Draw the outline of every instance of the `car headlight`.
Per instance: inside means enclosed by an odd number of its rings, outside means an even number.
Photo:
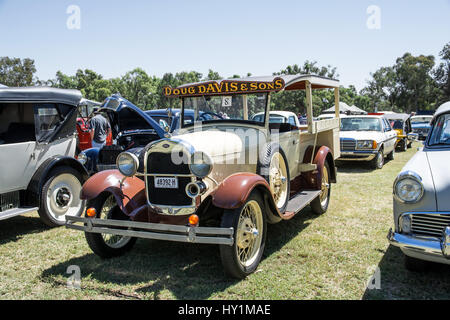
[[[203,178],[210,174],[212,170],[213,166],[211,158],[205,153],[203,152],[196,152],[192,154],[190,163],[189,167],[191,171],[195,176],[199,178]]]
[[[131,177],[132,176],[136,173],[139,165],[139,161],[137,157],[133,154],[128,152],[123,152],[118,155],[116,162],[119,171],[125,176]]]
[[[78,162],[79,162],[83,165],[85,165],[87,163],[88,159],[87,155],[83,152],[83,151],[79,153],[77,157]]]
[[[409,171],[400,174],[397,178],[394,183],[394,195],[396,199],[403,203],[415,203],[419,201],[423,196],[424,192],[424,188],[423,186],[421,177],[417,174],[413,172]]]
[[[377,147],[377,142],[373,140],[358,140],[357,143],[356,148],[359,149],[376,149]]]

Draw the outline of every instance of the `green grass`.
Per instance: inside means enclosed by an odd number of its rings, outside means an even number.
[[[410,299],[450,298],[450,267],[443,265],[434,265],[428,273],[417,274],[406,271],[403,267],[403,257],[400,250],[387,244],[386,235],[392,224],[392,184],[397,174],[416,151],[415,147],[404,153],[397,153],[394,161],[388,162],[382,170],[372,171],[366,164],[352,163],[343,164],[338,171],[338,183],[332,187],[332,200],[327,214],[317,217],[307,208],[292,220],[269,226],[267,246],[264,257],[257,271],[242,282],[231,280],[224,276],[217,247],[210,245],[195,245],[147,240],[139,240],[131,253],[116,259],[102,260],[91,252],[81,232],[63,228],[51,229],[44,227],[36,214],[0,221],[0,299]],[[69,275],[65,272],[70,265],[79,265],[82,277],[80,290],[68,288],[66,284]],[[370,275],[369,269],[377,266],[381,269],[381,290],[370,290],[365,287]]]

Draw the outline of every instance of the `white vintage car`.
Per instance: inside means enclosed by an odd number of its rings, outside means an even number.
[[[301,127],[300,121],[299,120],[297,116],[294,112],[286,111],[270,111],[269,119],[269,123],[288,123],[297,128]],[[252,120],[254,121],[258,120],[260,121],[264,118],[264,113],[258,113],[253,116]],[[329,119],[334,118],[334,115],[331,115]]]
[[[79,197],[83,182],[88,178],[88,174],[82,165],[74,159],[77,142],[76,135],[76,128],[77,108],[81,100],[81,93],[77,90],[67,90],[42,87],[38,88],[0,88],[0,220],[6,219],[37,210],[43,222],[50,226],[62,226],[65,222],[65,215],[81,215],[84,209],[84,202]]]
[[[340,138],[341,144],[341,157],[337,160],[370,161],[371,166],[375,169],[382,169],[385,157],[393,161],[395,154],[395,148],[397,137],[397,132],[393,130],[386,118],[383,115],[373,114],[371,115],[358,115],[343,117],[341,120]]]
[[[414,156],[403,168],[394,183],[393,189],[394,195],[394,221],[395,229],[389,231],[388,239],[392,245],[400,247],[405,256],[405,268],[414,271],[424,270],[427,265],[427,261],[450,264],[450,172],[449,168],[450,156],[450,101],[438,108],[431,123],[431,129],[423,149],[418,151]]]

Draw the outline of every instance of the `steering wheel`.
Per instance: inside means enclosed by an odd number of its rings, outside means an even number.
[[[223,116],[220,115],[213,112],[204,112],[199,116],[198,116],[197,120],[203,120],[205,121],[209,120],[205,117],[204,116],[208,114],[209,115],[217,117],[222,120],[224,120]]]

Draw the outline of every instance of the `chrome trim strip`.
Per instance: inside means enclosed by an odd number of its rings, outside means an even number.
[[[195,227],[177,225],[159,224],[140,222],[117,220],[94,219],[71,216],[66,216],[66,228],[93,233],[100,233],[150,239],[193,243],[212,244],[233,245],[234,241],[234,228],[229,228]],[[123,230],[124,227],[141,229],[139,231],[135,230]],[[78,222],[84,224],[83,226],[74,224]],[[116,229],[116,227],[121,229]]]

